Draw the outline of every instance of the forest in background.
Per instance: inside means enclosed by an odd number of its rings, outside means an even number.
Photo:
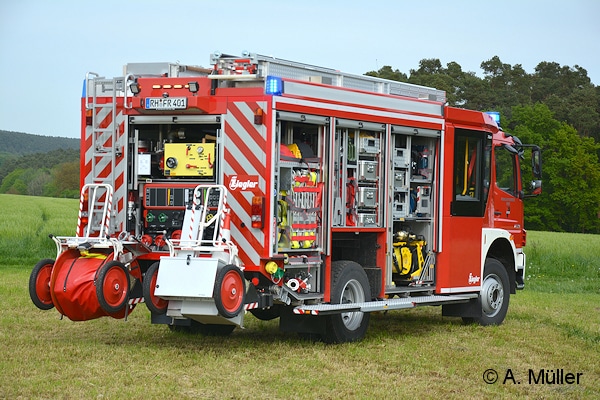
[[[600,233],[600,87],[592,84],[585,69],[577,65],[571,67],[552,62],[540,62],[531,73],[527,73],[520,64],[504,64],[497,56],[481,63],[482,77],[473,72],[463,71],[459,63],[451,62],[443,66],[439,59],[422,59],[417,69],[412,69],[406,74],[390,66],[365,73],[368,75],[446,90],[449,105],[483,111],[500,111],[503,130],[519,137],[523,143],[537,144],[542,148],[543,166],[543,195],[525,200],[526,228],[536,230]],[[57,197],[79,197],[79,139],[56,138],[12,132],[0,131],[0,193],[8,193]]]
[[[465,72],[457,62],[451,62],[443,66],[439,59],[422,59],[418,69],[411,69],[408,75],[390,66],[385,66],[377,71],[369,71],[367,75],[432,87],[446,91],[449,105],[481,111],[499,111],[501,115],[501,125],[504,130],[518,137],[524,143],[537,144],[542,148],[543,168],[543,194],[535,198],[526,198],[525,203],[525,225],[527,229],[586,233],[600,233],[600,87],[593,84],[582,66],[562,66],[555,62],[540,62],[531,74],[527,73],[520,64],[512,65],[504,63],[497,56],[481,63],[483,78],[478,77],[474,72]]]
[[[0,193],[55,197],[64,197],[75,198],[79,196],[79,139],[33,135],[20,132],[0,131]]]

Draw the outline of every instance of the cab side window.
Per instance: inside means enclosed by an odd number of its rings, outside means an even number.
[[[483,216],[489,192],[489,188],[491,165],[491,135],[485,132],[461,129],[456,129],[455,133],[454,154],[454,190],[451,208],[452,215],[461,216]]]
[[[502,146],[495,147],[495,159],[496,181],[496,186],[503,191],[515,196],[516,196],[515,156],[509,150]]]

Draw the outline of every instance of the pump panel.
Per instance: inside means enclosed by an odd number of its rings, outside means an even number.
[[[214,172],[215,148],[215,143],[165,143],[164,172],[165,176],[171,176],[190,177],[195,176],[208,177],[213,176]]]

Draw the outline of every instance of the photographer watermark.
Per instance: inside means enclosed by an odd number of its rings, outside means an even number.
[[[509,368],[505,370],[488,369],[484,371],[482,377],[484,382],[488,384],[493,384],[497,383],[506,384],[510,384],[549,385],[579,385],[584,372],[572,372],[562,369],[537,369],[539,370],[529,369],[523,373],[516,372]]]

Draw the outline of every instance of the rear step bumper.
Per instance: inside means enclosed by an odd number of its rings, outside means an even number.
[[[430,305],[428,306],[456,303],[467,302],[478,297],[480,293],[469,293],[471,294],[454,295],[450,296],[438,295],[411,297],[392,299],[388,299],[359,303],[335,304],[302,305],[294,308],[293,313],[303,315],[322,315],[335,314],[345,312],[370,312],[392,310],[406,309],[424,305]]]

